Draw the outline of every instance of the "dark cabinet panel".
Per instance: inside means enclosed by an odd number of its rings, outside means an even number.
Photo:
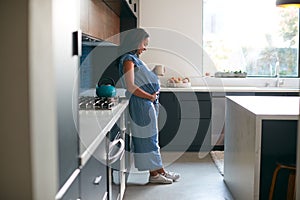
[[[257,92],[256,91],[255,96],[299,96],[299,93],[295,92]]]
[[[158,121],[160,133],[159,134],[159,142],[161,147],[163,151],[198,151],[201,149],[206,149],[206,150],[210,148],[210,140],[211,103],[210,97],[209,93],[193,93],[181,92],[183,93],[162,92],[160,95],[160,101],[161,107]]]
[[[121,195],[121,191],[125,191],[125,151],[125,142],[121,140],[125,137],[125,133],[126,127],[123,126],[123,120],[119,119],[106,135],[106,136],[96,149],[87,162],[81,169],[80,183],[81,195],[82,200],[105,199],[113,200],[117,200],[121,198],[124,192]]]
[[[159,143],[161,147],[163,147],[167,145],[178,131],[180,123],[180,119],[177,117],[180,116],[179,102],[173,93],[169,92],[162,92],[159,99],[160,103],[160,108],[158,120],[158,124],[160,132],[159,133]]]
[[[185,100],[198,101],[196,100],[202,101],[206,101],[204,100],[210,101],[211,99],[211,94],[208,92],[176,92],[178,93],[174,93],[178,99],[178,100],[183,101],[181,100]]]
[[[83,200],[100,199],[104,199],[103,197],[107,196],[108,195],[107,182],[107,164],[103,163],[98,159],[96,157],[92,156],[86,165],[82,168],[81,173],[81,199]]]
[[[255,92],[226,92],[226,96],[255,96]]]
[[[129,14],[133,16],[138,16],[138,8],[139,0],[103,0],[112,11],[117,15],[121,17],[124,11],[125,11]]]
[[[80,189],[79,182],[79,175],[73,182],[72,184],[64,195],[60,200],[76,200],[80,199],[79,196],[80,198],[79,187]]]
[[[273,174],[274,171],[278,162],[286,164],[296,164],[297,140],[297,120],[262,120],[262,130],[261,153],[260,185],[260,199],[268,199],[269,192]],[[289,171],[285,170],[280,170],[276,184],[274,195],[274,199],[286,199],[287,193],[287,187]]]
[[[180,110],[181,108],[181,112],[177,113],[180,115],[178,117],[182,119],[200,119],[198,118],[205,119],[210,119],[211,117],[211,101],[180,101],[179,108]]]
[[[80,178],[79,173],[80,175],[80,169],[77,169],[73,171],[72,174],[60,189],[56,195],[55,198],[55,200],[78,200],[80,196]]]
[[[210,129],[209,127],[210,123],[210,119],[181,119],[180,124],[180,125],[177,131],[164,133],[159,135],[160,139],[160,145],[163,151],[198,151],[201,149],[206,150],[210,148]],[[208,136],[206,141],[205,138],[208,133]]]

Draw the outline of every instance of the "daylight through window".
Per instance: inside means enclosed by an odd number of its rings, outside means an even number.
[[[204,50],[209,56],[213,64],[216,71],[224,72],[229,71],[246,71],[248,76],[254,76],[273,77],[277,75],[289,77],[298,77],[298,64],[299,30],[299,8],[279,8],[275,6],[275,0],[253,0],[249,1],[243,0],[203,0],[203,44]],[[209,67],[204,65],[204,71]],[[203,63],[208,63],[205,59]]]

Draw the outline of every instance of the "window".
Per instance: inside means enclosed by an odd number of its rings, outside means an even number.
[[[298,68],[299,26],[299,8],[280,8],[275,6],[275,0],[203,0],[203,47],[211,62],[204,56],[204,71],[209,71],[213,72],[212,68],[214,68],[214,72],[239,71],[247,72],[247,76],[252,76],[273,77],[277,75],[288,77],[298,77]]]

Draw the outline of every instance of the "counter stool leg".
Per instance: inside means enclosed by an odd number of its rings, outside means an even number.
[[[288,200],[294,200],[295,198],[295,172],[291,172],[289,176],[288,183],[287,199]]]
[[[272,200],[273,199],[273,195],[275,187],[277,176],[279,171],[281,167],[282,166],[278,165],[277,166],[273,174],[271,185],[269,195],[269,200]]]

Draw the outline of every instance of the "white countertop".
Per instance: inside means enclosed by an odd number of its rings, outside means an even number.
[[[193,87],[183,88],[177,88],[165,87],[161,87],[161,92],[300,92],[300,89],[298,88],[284,87],[262,87],[242,86],[195,86],[191,86]]]
[[[227,100],[228,99],[234,102],[255,115],[265,119],[294,119],[298,120],[299,116],[299,109],[300,97],[278,96],[227,96]]]
[[[128,100],[122,100],[119,104],[113,107],[112,110],[79,110],[79,130],[80,148],[80,152],[81,164],[82,166],[86,163],[107,134],[117,121],[120,117],[126,108],[128,104]]]
[[[163,92],[254,92],[296,92],[300,93],[300,88],[292,87],[265,87],[245,86],[195,86],[184,88],[177,87],[177,88],[168,87],[164,87],[162,86],[160,91]],[[95,88],[92,88],[85,91],[80,94],[82,96],[96,96],[95,92]],[[121,96],[121,97],[125,96],[125,91],[127,91],[123,88],[116,88],[117,94],[117,96]]]

